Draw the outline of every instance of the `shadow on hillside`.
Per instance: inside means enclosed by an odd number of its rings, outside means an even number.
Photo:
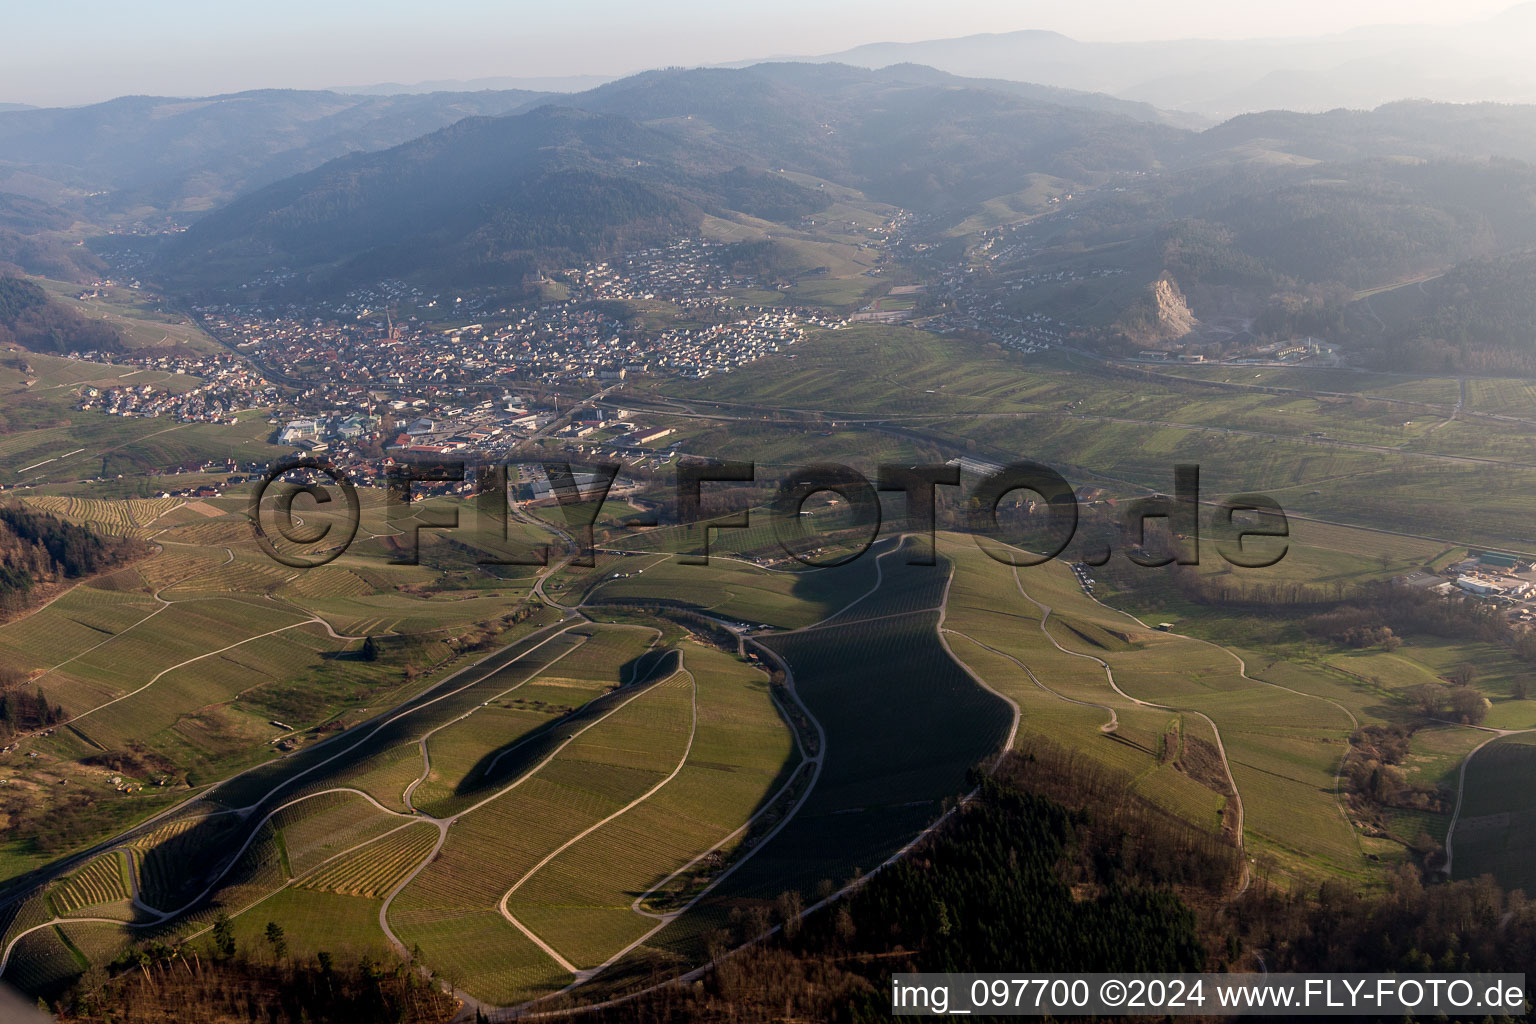
[[[820,568],[802,565],[793,569],[795,576],[788,593],[792,599],[816,609],[816,617],[821,618],[838,611],[870,588],[876,579],[875,558],[890,549],[894,538],[885,535],[873,543],[870,548],[853,560],[837,566]]]
[[[455,789],[456,798],[490,793],[495,787],[528,771],[583,726],[598,718],[640,689],[653,685],[675,673],[680,666],[679,654],[676,650],[648,651],[625,663],[620,670],[620,678],[635,680],[611,691],[515,740],[484,755],[464,777]]]

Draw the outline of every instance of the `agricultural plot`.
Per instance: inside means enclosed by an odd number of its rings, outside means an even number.
[[[61,915],[68,915],[86,908],[130,899],[126,864],[121,853],[113,852],[96,858],[62,884],[51,891],[50,899],[55,910]]]
[[[495,916],[503,895],[542,859],[580,832],[620,810],[664,780],[685,757],[693,732],[693,683],[684,671],[606,708],[530,772],[455,822],[439,855],[403,889],[389,910],[389,921],[405,944],[420,943],[430,964],[454,964],[466,972],[461,985],[476,996],[504,1004],[538,993],[528,985],[549,980],[552,965],[548,957],[512,924]],[[495,950],[494,966],[477,972],[453,959],[459,944],[453,926],[481,932],[487,947],[475,961],[487,963],[485,953]]]
[[[1521,734],[1497,738],[1483,747],[1466,763],[1462,800],[1451,840],[1452,871],[1455,878],[1474,878],[1484,873],[1491,874],[1504,888],[1536,892],[1536,863],[1530,852],[1536,842],[1536,797],[1529,782],[1536,771],[1536,734]]]
[[[1162,377],[1180,377],[1238,384],[1264,388],[1281,388],[1303,391],[1367,395],[1452,406],[1458,398],[1457,380],[1450,377],[1425,377],[1379,372],[1362,371],[1348,368],[1199,365],[1170,365],[1156,367],[1155,373]]]
[[[0,923],[4,929],[0,934],[0,944],[7,943],[34,927],[44,924],[56,916],[43,891],[37,888],[29,894],[22,896],[17,902],[9,904],[4,911],[0,911]]]
[[[177,908],[215,881],[217,852],[232,840],[237,844],[243,840],[245,834],[232,814],[178,819],[132,841],[129,846],[139,881],[141,902],[153,908],[168,910]]]
[[[231,914],[268,897],[285,886],[289,880],[283,866],[282,853],[277,831],[269,821],[259,827],[251,840],[223,874],[213,877],[230,851],[227,847],[223,855],[213,859],[215,870],[209,873],[208,880],[217,885],[211,904],[200,909],[204,916],[211,909],[224,911]],[[179,923],[186,926],[192,919],[182,918]]]
[[[134,565],[146,588],[157,591],[181,581],[212,571],[228,562],[233,555],[222,548],[204,547],[190,547],[177,543],[161,541],[163,548],[161,554]]]
[[[278,591],[279,595],[299,600],[316,598],[339,597],[355,597],[373,592],[374,588],[366,579],[348,569],[332,565],[325,565],[300,572]]]
[[[44,680],[53,699],[62,704],[71,715],[81,716],[104,702],[145,686],[158,675],[183,662],[189,662],[252,637],[301,622],[305,616],[292,610],[227,598],[170,606],[134,628],[104,638]]]
[[[944,623],[948,642],[960,661],[1021,706],[1017,746],[1024,749],[1040,742],[1067,747],[1132,784],[1148,799],[1201,828],[1218,827],[1227,792],[1225,779],[1202,758],[1167,757],[1163,738],[1177,717],[1173,712],[1143,706],[1111,689],[1101,665],[1059,650],[1041,627],[1042,610],[1022,595],[1010,568],[981,553],[968,539],[946,543],[943,549],[956,566]],[[1204,723],[1183,723],[1198,734]]]
[[[710,849],[719,857],[729,859],[743,835],[742,828],[793,768],[793,744],[787,727],[772,704],[765,675],[731,656],[707,649],[688,649],[685,665],[696,683],[698,725],[689,754],[679,773],[651,797],[575,842],[526,879],[507,901],[510,912],[576,966],[586,969],[600,965],[657,926],[658,920],[635,912],[636,899]]]
[[[430,770],[412,795],[414,804],[438,816],[454,813],[471,803],[504,752],[509,754],[542,730],[613,689],[643,679],[660,664],[651,648],[658,632],[645,626],[583,626],[563,634],[561,648],[549,659],[531,665],[514,662],[490,676],[475,688],[482,701],[461,719],[450,722],[426,739]]]
[[[249,521],[241,511],[227,511],[213,505],[211,500],[200,500],[183,506],[158,521],[156,525],[163,527],[155,536],[156,543],[192,545],[218,549],[241,544],[251,544],[254,538]],[[184,518],[185,522],[177,522],[177,518]]]
[[[56,991],[82,972],[88,966],[83,957],[66,943],[58,927],[50,927],[31,932],[20,939],[13,948],[3,976],[11,984],[26,991]]]
[[[154,533],[153,523],[162,515],[172,510],[183,501],[179,498],[122,499],[104,499],[58,496],[35,496],[26,499],[26,504],[104,533],[121,536],[146,537]]]
[[[1449,685],[1447,677],[1461,664],[1472,664],[1476,671],[1474,686],[1493,701],[1482,724],[1493,728],[1510,729],[1536,728],[1536,701],[1515,698],[1512,694],[1517,683],[1523,680],[1526,670],[1503,645],[1477,641],[1451,641],[1433,637],[1415,637],[1394,651],[1371,650],[1342,652],[1328,657],[1327,664],[1379,695],[1387,695],[1405,706],[1409,703],[1405,692],[1414,686],[1424,684]]]
[[[1220,556],[1212,530],[1203,531],[1199,566],[1192,569],[1214,584],[1235,584],[1249,589],[1259,601],[1266,592],[1278,596],[1288,587],[1310,599],[1329,601],[1353,587],[1387,580],[1459,555],[1456,548],[1435,542],[1393,537],[1349,527],[1292,519],[1284,557],[1275,566],[1261,570],[1233,570]],[[1169,571],[1133,565],[1117,554],[1107,565],[1091,570],[1100,590],[1112,603],[1150,623],[1169,621],[1181,632],[1193,629],[1202,637],[1235,651],[1243,647],[1253,652],[1249,666],[1286,665],[1287,673],[1300,667],[1277,659],[1295,653],[1296,623],[1279,616],[1257,614],[1245,607],[1218,608],[1191,598]],[[1311,692],[1326,686],[1330,696],[1359,711],[1360,693],[1337,685],[1344,675],[1326,669],[1310,671],[1314,681],[1286,684]],[[1334,676],[1333,684],[1323,682],[1324,676]]]
[[[1536,415],[1536,387],[1526,381],[1511,379],[1493,379],[1471,378],[1465,382],[1468,405],[1473,411],[1526,418]]]
[[[1349,711],[1324,698],[1290,691],[1245,675],[1237,659],[1219,646],[1155,631],[1087,597],[1065,565],[1051,563],[1020,572],[1026,594],[1053,610],[1045,628],[1052,639],[1069,650],[1107,661],[1121,690],[1137,699],[1209,716],[1218,730],[1242,801],[1245,836],[1275,853],[1288,870],[1309,875],[1324,871],[1355,875],[1366,869],[1359,841],[1339,805],[1337,773],[1354,720]]]
[[[111,713],[91,714],[75,724],[75,728],[105,749],[124,749],[133,740],[154,744],[156,735],[177,725],[184,716],[273,684],[273,680],[299,679],[322,664],[323,655],[344,648],[345,642],[331,640],[314,626],[300,626],[289,616],[286,622],[277,618],[277,634],[256,636],[243,642],[227,639],[209,653],[178,667],[153,673],[111,706]],[[262,731],[267,737],[281,730],[268,725]],[[174,607],[158,618],[168,619],[180,606]],[[83,670],[74,668],[70,675],[77,675]]]
[[[889,413],[986,411],[985,401],[977,395],[993,385],[1012,380],[1012,388],[1026,390],[1039,379],[1038,375],[1021,372],[1017,362],[976,353],[974,345],[959,354],[961,343],[914,329],[884,325],[856,325],[845,330],[816,334],[796,346],[796,360],[766,360],[749,375],[721,375],[700,384],[670,383],[661,386],[661,392],[715,400],[753,402],[801,408],[832,408]]]
[[[419,944],[429,964],[449,964],[456,986],[490,1004],[509,1005],[553,991],[570,982],[571,976],[535,944],[494,909],[466,910],[413,922],[408,931],[395,927],[408,944]]]
[[[329,792],[311,796],[279,811],[271,819],[278,832],[286,874],[292,877],[302,877],[344,851],[375,838],[400,825],[400,819],[380,810],[362,796],[348,792]]]
[[[1376,688],[1359,686],[1356,680],[1316,662],[1300,660],[1288,660],[1271,651],[1259,652],[1235,646],[1224,645],[1235,654],[1244,659],[1249,677],[1329,700],[1345,708],[1363,723],[1380,718],[1388,707],[1382,702],[1386,692]]]
[[[1407,378],[1345,373],[1334,379],[1305,379],[1306,370],[1210,368],[1218,383],[1231,386],[1195,386],[1184,383],[1176,373],[1138,371],[1138,377],[1096,378],[1091,374],[1073,373],[1076,385],[1093,392],[1083,406],[1090,411],[1127,413],[1158,423],[1216,426],[1298,436],[1324,431],[1328,438],[1373,441],[1418,436],[1445,418],[1457,397],[1455,380],[1425,383]],[[1442,397],[1440,409],[1367,400],[1359,391],[1379,386],[1382,396],[1418,402]]]
[[[413,750],[421,735],[458,717],[484,702],[487,696],[506,688],[505,684],[491,684],[490,677],[516,663],[519,671],[532,675],[576,641],[567,638],[562,630],[551,630],[531,621],[522,627],[531,631],[505,649],[464,667],[385,714],[352,730],[300,749],[289,756],[254,769],[218,788],[211,796],[219,803],[236,808],[257,802],[276,806],[304,793],[353,784],[352,777],[384,768],[390,773],[406,762],[396,760],[407,743]],[[379,799],[392,807],[401,795],[384,793]],[[420,773],[419,754],[415,770],[406,780]]]
[[[412,794],[412,804],[429,813],[440,816],[453,813],[474,801],[479,782],[491,760],[499,751],[513,749],[538,731],[562,720],[565,713],[551,709],[481,707],[466,719],[448,726],[426,741],[431,768]],[[601,689],[594,688],[584,691],[569,690],[567,694],[582,704],[601,695]],[[414,765],[417,776],[423,771],[419,752]]]
[[[74,588],[53,604],[61,606],[60,612],[78,622],[98,631],[115,634],[138,622],[146,612],[158,606],[144,593],[112,587],[99,587],[93,582]]]
[[[1410,752],[1403,766],[1412,781],[1428,785],[1442,787],[1453,793],[1458,785],[1461,764],[1470,753],[1489,738],[1484,731],[1453,725],[1437,726],[1426,726],[1415,731],[1410,742]]]
[[[370,956],[377,960],[390,955],[392,950],[378,924],[379,901],[312,889],[302,889],[291,886],[276,892],[231,918],[239,950],[257,958],[270,949],[265,933],[268,921],[280,924],[292,951],[328,951],[339,958]]]
[[[375,798],[384,806],[404,813],[409,810],[403,797],[406,788],[418,779],[422,772],[422,759],[418,744],[413,741],[405,741],[355,761],[348,768],[345,778],[346,784],[357,788]]]
[[[9,460],[18,460],[23,454],[37,451],[48,445],[61,445],[69,441],[69,432],[67,427],[51,427],[34,430],[17,431],[0,439],[0,457]],[[68,450],[61,447],[60,451]]]
[[[517,603],[518,595],[511,596],[446,593],[428,597],[402,593],[379,593],[306,598],[303,606],[330,622],[339,633],[356,636],[390,633],[409,634],[480,624],[507,614]]]
[[[361,848],[332,859],[298,881],[297,885],[303,888],[331,891],[344,895],[380,898],[390,891],[431,852],[438,839],[438,829],[423,822],[404,825]]]
[[[111,962],[138,938],[133,929],[120,925],[115,925],[102,922],[72,922],[59,924],[56,929],[65,942],[91,964],[98,965]]]
[[[29,672],[59,664],[111,639],[134,625],[159,607],[150,597],[140,594],[102,590],[87,586],[76,586],[49,605],[0,627],[0,663],[19,672]]]
[[[275,563],[262,552],[245,548],[238,551],[234,558],[178,581],[165,588],[162,593],[167,600],[194,599],[199,596],[238,593],[267,594],[296,580],[302,575],[300,571]]]
[[[659,635],[654,628],[639,626],[608,625],[584,627],[572,632],[585,637],[581,645],[539,674],[540,682],[547,684],[556,681],[593,684],[607,689],[636,681],[636,674]]]

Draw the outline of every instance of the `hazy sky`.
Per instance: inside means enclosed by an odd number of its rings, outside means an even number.
[[[197,95],[262,87],[312,88],[435,79],[621,73],[674,64],[707,64],[774,55],[828,53],[871,41],[905,41],[1030,28],[1052,29],[1082,39],[1106,40],[1315,35],[1371,24],[1440,23],[1469,20],[1510,7],[1511,0],[925,0],[775,0],[753,4],[716,0],[558,0],[552,3],[427,0],[151,0],[143,4],[89,0],[14,0],[6,5],[0,48],[0,101],[52,105],[90,102],[124,94]]]

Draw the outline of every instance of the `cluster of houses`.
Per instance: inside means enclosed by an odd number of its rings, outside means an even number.
[[[1003,346],[1026,355],[1046,351],[1068,340],[1074,328],[1069,324],[1040,312],[1020,313],[1010,312],[1004,300],[960,291],[953,307],[923,323],[924,329],[941,334],[951,334],[963,331],[984,333]]]
[[[777,352],[804,339],[806,334],[797,314],[773,307],[755,309],[755,316],[699,328],[678,328],[663,332],[656,338],[663,351],[656,362],[662,372],[690,378],[704,378],[715,372],[727,372]],[[820,320],[826,325],[835,326],[828,321]]]
[[[78,408],[127,417],[170,417],[182,422],[234,423],[238,412],[271,406],[277,398],[275,389],[247,362],[227,353],[205,356],[151,357],[129,358],[114,356],[111,361],[136,365],[143,370],[156,370],[187,376],[194,382],[190,387],[169,388],[160,383],[124,384],[108,387],[87,386],[82,389]],[[71,353],[72,357],[107,362],[103,354],[93,353]],[[139,371],[133,371],[120,379],[126,379]]]
[[[276,443],[303,454],[322,455],[361,482],[369,482],[381,465],[386,467],[394,460],[425,460],[447,456],[497,457],[558,425],[562,428],[552,435],[595,454],[630,456],[659,454],[668,459],[676,452],[657,452],[657,443],[676,433],[672,427],[638,424],[633,413],[621,407],[593,404],[571,412],[504,393],[498,400],[485,399],[464,389],[426,397],[413,396],[378,402],[375,395],[329,396],[338,402],[317,413],[272,421]]]
[[[424,311],[443,297],[427,297],[409,286],[387,283],[326,308],[274,311],[230,305],[199,307],[204,326],[285,377],[374,387],[454,384],[492,380],[549,382],[618,381],[635,374],[701,377],[741,366],[804,339],[808,327],[837,327],[844,321],[821,311],[799,307],[745,306],[729,302],[729,289],[751,283],[725,272],[710,259],[718,247],[701,241],[638,252],[613,263],[596,263],[564,271],[571,282],[568,299],[511,308],[483,309],[483,300],[452,297],[455,324],[446,327],[417,315],[398,322],[386,311],[394,302],[411,301]],[[690,322],[663,329],[618,319],[596,299],[656,300],[699,312],[673,314]]]
[[[1123,268],[1110,266],[1085,270],[1071,269],[1035,270],[1027,267],[1015,270],[993,270],[992,263],[1005,264],[1033,255],[1038,248],[1028,235],[1015,229],[1000,229],[964,262],[935,264],[929,267],[934,282],[928,290],[937,297],[940,312],[923,320],[922,328],[940,334],[981,334],[1021,354],[1043,353],[1066,342],[1080,327],[1039,310],[1027,310],[1027,292],[1096,277],[1114,276],[1124,272]],[[979,255],[982,261],[979,267],[973,258]]]
[[[664,300],[685,308],[699,308],[714,305],[727,291],[756,287],[754,277],[735,273],[724,263],[724,244],[688,238],[670,245],[637,251],[609,261],[596,262],[565,269],[562,275],[569,284],[572,299]]]

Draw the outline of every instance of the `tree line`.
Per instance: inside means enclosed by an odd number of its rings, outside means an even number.
[[[0,277],[0,344],[18,344],[34,352],[63,353],[73,351],[117,351],[122,348],[121,338],[115,328],[105,322],[87,319],[71,309],[50,300],[42,288],[27,280],[7,275]]]
[[[148,553],[149,546],[137,539],[108,537],[44,513],[33,511],[18,505],[0,506],[0,619],[28,607],[37,585],[75,579],[105,571]]]

